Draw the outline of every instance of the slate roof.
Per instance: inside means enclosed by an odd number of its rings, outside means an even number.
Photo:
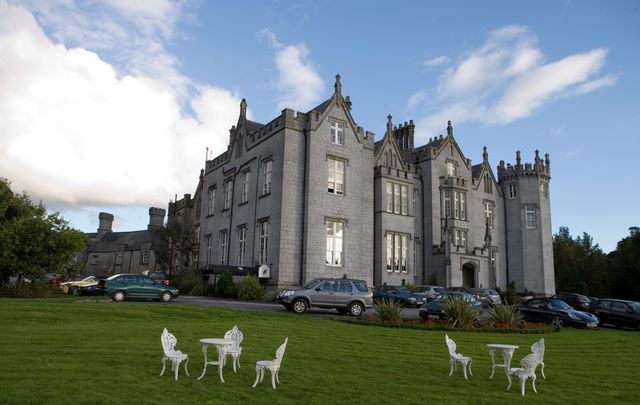
[[[472,178],[479,178],[483,168],[483,164],[472,165]]]
[[[125,251],[137,250],[141,250],[142,244],[148,243],[157,244],[160,240],[160,236],[157,232],[153,232],[148,230],[140,230],[142,231],[118,232],[113,232],[105,234],[90,247],[89,252],[97,253],[102,252],[113,252],[117,251],[120,245],[125,245]]]
[[[252,133],[257,131],[263,127],[264,127],[264,124],[263,124],[249,120],[246,120],[246,127],[247,133]]]

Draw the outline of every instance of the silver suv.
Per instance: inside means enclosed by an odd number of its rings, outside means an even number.
[[[286,289],[280,292],[278,300],[287,309],[296,313],[304,313],[309,307],[330,308],[335,308],[339,313],[344,314],[348,313],[352,316],[360,316],[367,308],[371,308],[373,303],[373,297],[372,292],[366,281],[361,280],[338,278],[318,278],[309,282],[301,288],[295,289]]]

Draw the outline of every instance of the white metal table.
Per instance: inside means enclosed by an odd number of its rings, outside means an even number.
[[[226,354],[226,348],[234,343],[232,340],[221,338],[204,338],[199,340],[202,345],[202,349],[204,356],[204,368],[201,375],[198,378],[198,380],[202,379],[205,374],[207,369],[207,365],[217,365],[221,382],[225,383],[224,382],[222,370],[224,366],[225,362]],[[217,360],[213,361],[208,361],[208,347],[213,344],[216,347],[218,356]]]
[[[508,374],[510,367],[511,360],[513,356],[514,351],[520,347],[516,345],[502,344],[487,344],[492,364],[492,371],[490,379],[494,377],[495,367],[501,367],[505,369],[505,373],[508,378]],[[503,360],[503,364],[496,364],[494,359],[494,355],[497,350],[502,353]]]

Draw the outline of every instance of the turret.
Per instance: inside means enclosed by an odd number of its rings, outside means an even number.
[[[148,230],[156,229],[158,228],[162,228],[164,224],[164,217],[166,212],[163,208],[151,207],[149,210],[149,221]]]
[[[112,214],[104,212],[100,212],[99,215],[99,226],[97,232],[99,237],[107,233],[111,233],[112,231],[112,225],[114,217]]]

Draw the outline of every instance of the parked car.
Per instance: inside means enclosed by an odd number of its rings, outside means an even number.
[[[530,322],[538,322],[547,323],[559,327],[570,325],[578,327],[596,328],[599,323],[598,317],[587,312],[576,310],[562,300],[554,298],[534,298],[518,306],[518,308],[522,314],[525,321]]]
[[[386,299],[397,301],[404,306],[414,307],[418,307],[422,305],[426,302],[425,296],[420,294],[411,293],[406,287],[402,286],[383,285],[373,290],[373,297],[374,301],[378,301]]]
[[[152,279],[157,283],[159,284],[170,285],[171,283],[169,278],[166,273],[162,272],[156,272],[144,271],[142,274]]]
[[[482,305],[472,294],[464,292],[456,291],[452,292],[450,291],[437,297],[423,305],[419,310],[418,314],[424,321],[432,317],[436,317],[440,319],[446,319],[446,315],[443,310],[443,306],[446,301],[458,297],[468,302],[473,306],[480,309]]]
[[[502,303],[501,298],[497,291],[489,288],[471,288],[467,291],[472,294],[482,303],[483,307],[487,307],[495,305]]]
[[[309,282],[304,286],[300,288],[285,289],[281,291],[277,299],[285,308],[296,313],[304,313],[309,307],[328,308],[336,309],[339,313],[344,314],[348,313],[352,316],[359,316],[368,309],[372,307],[373,301],[372,293],[366,281],[354,279],[334,278],[318,278]]]
[[[592,312],[600,319],[601,324],[610,324],[619,327],[626,326],[640,330],[640,302],[615,299],[599,299],[592,308]]]
[[[415,287],[410,290],[411,293],[416,294],[423,295],[425,299],[425,302],[427,302],[446,292],[445,288],[440,286],[424,285],[420,285]]]
[[[131,298],[149,299],[160,300],[164,302],[168,302],[178,297],[178,291],[175,287],[167,285],[159,284],[149,277],[137,274],[117,274],[105,279],[99,281],[97,287],[98,291],[118,302]]]
[[[561,293],[553,296],[552,298],[560,299],[568,304],[575,309],[581,311],[589,311],[590,305],[590,298],[584,295],[573,293]]]
[[[73,295],[91,295],[95,293],[98,282],[106,277],[102,276],[91,275],[81,279],[64,282],[60,283],[60,288],[63,293],[67,293]]]

